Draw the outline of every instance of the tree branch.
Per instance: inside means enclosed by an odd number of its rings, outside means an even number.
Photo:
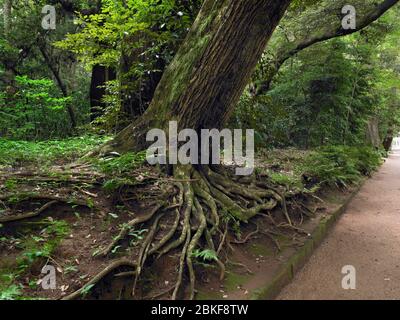
[[[264,95],[270,88],[271,83],[273,79],[278,72],[280,68],[287,60],[295,55],[302,50],[307,48],[313,45],[327,40],[352,34],[360,31],[365,28],[378,19],[391,8],[399,2],[399,0],[385,0],[368,13],[361,19],[357,20],[357,24],[356,29],[343,29],[341,25],[338,28],[326,31],[325,33],[312,36],[307,39],[300,39],[299,41],[292,43],[289,48],[282,46],[277,53],[278,58],[276,61],[272,61],[268,67],[266,79],[263,80],[257,92],[257,95]]]

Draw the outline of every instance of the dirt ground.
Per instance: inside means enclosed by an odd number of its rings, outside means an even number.
[[[366,299],[370,300],[393,299],[400,299],[400,157],[400,151],[393,152],[385,164],[363,187],[360,192],[353,200],[340,220],[306,265],[295,277],[294,281],[283,290],[277,300],[297,300],[326,299],[330,300],[349,299]],[[342,280],[345,275],[341,273],[345,265],[354,265],[356,272],[356,290],[343,290],[342,285]]]

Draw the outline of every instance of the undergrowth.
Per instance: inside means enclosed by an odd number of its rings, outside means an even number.
[[[298,167],[306,183],[310,182],[314,184],[344,187],[358,182],[362,176],[369,176],[372,172],[378,168],[382,161],[381,153],[369,147],[328,146],[317,149],[307,157],[304,160]]]
[[[20,251],[19,252],[13,263],[8,264],[3,262],[0,266],[0,300],[30,299],[22,295],[24,285],[21,283],[29,272],[33,265],[47,261],[52,259],[51,255],[60,243],[69,233],[69,226],[65,221],[48,218],[41,221],[26,223],[28,232],[18,238],[11,236],[0,236],[0,247],[12,247]],[[37,279],[25,280],[28,287],[35,288],[38,284]],[[39,230],[39,235],[35,235],[31,232],[34,228]],[[0,225],[0,232],[2,227]]]
[[[0,166],[4,165],[13,166],[32,164],[41,166],[60,161],[67,163],[83,156],[97,146],[103,143],[110,138],[92,135],[87,135],[85,136],[77,137],[61,140],[37,141],[17,141],[5,139],[4,138],[0,139]]]
[[[136,153],[130,152],[116,157],[112,157],[94,160],[94,164],[98,170],[105,174],[107,178],[105,180],[103,184],[103,189],[107,191],[112,192],[116,190],[122,186],[131,186],[136,184],[136,177],[132,175],[133,170],[137,168],[145,163],[146,156],[146,152],[142,152]]]

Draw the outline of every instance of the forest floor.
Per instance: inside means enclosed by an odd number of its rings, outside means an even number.
[[[369,180],[365,183],[358,194],[349,205],[345,213],[335,226],[330,234],[316,251],[304,268],[298,273],[293,282],[282,291],[278,298],[282,300],[287,299],[327,300],[340,299],[366,299],[370,300],[381,299],[387,300],[400,298],[400,206],[400,151],[391,154],[389,158],[380,170]],[[354,266],[356,271],[356,290],[344,290],[341,284],[344,276],[341,272],[343,267],[348,265]]]
[[[0,154],[0,299],[59,299],[63,298],[98,299],[132,299],[133,276],[132,269],[141,252],[141,245],[150,227],[143,223],[130,230],[127,239],[123,239],[104,257],[101,253],[130,221],[148,216],[157,206],[157,197],[161,194],[173,194],[174,179],[145,164],[143,154],[129,154],[118,157],[114,155],[94,161],[74,162],[89,150],[103,141],[89,138],[82,139],[41,145],[36,144],[0,142],[0,150],[10,150]],[[296,168],[311,152],[288,149],[259,152],[256,171],[267,175],[269,180],[284,190],[287,197],[287,208],[294,224],[288,228],[283,210],[279,207],[270,212],[258,215],[247,224],[231,226],[229,234],[221,235],[220,243],[227,245],[222,250],[227,271],[224,281],[218,281],[220,270],[214,263],[199,254],[194,263],[197,277],[198,299],[209,298],[246,298],[253,286],[264,279],[253,277],[248,288],[241,285],[262,268],[263,277],[274,269],[284,258],[283,254],[302,246],[315,226],[329,211],[342,202],[352,189],[326,187],[312,191],[303,186],[301,171]],[[180,253],[178,248],[166,255],[148,262],[138,283],[134,299],[169,299],[177,278]],[[44,265],[54,266],[56,271],[56,289],[44,290],[42,284],[45,275],[41,272]],[[162,240],[175,220],[174,215],[164,215],[159,222],[160,229],[155,239]]]

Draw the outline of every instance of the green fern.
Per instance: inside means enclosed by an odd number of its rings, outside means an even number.
[[[197,259],[199,260],[203,260],[205,262],[218,260],[217,253],[213,250],[208,249],[202,250],[197,249],[192,252],[192,256]]]

